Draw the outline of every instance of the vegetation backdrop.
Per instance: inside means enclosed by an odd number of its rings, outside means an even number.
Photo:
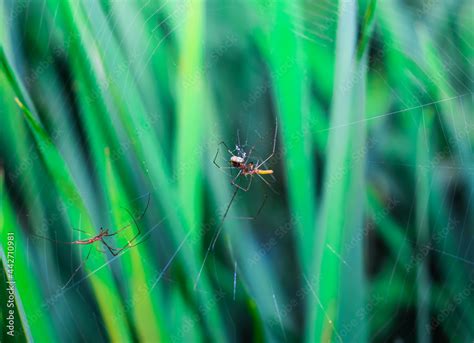
[[[0,297],[1,341],[240,342],[472,342],[474,337],[474,204],[474,120],[473,113],[474,4],[468,0],[318,0],[162,0],[64,0],[2,1],[0,7],[0,215],[2,267]],[[220,142],[252,152],[250,161],[261,161],[272,152],[276,131],[276,152],[264,167],[274,170],[273,177],[263,175],[269,186],[256,175],[248,191],[234,191],[227,169],[215,167],[214,162],[228,168],[230,155]],[[112,255],[100,241],[84,245],[56,243],[50,240],[68,242],[98,235],[101,228],[114,232],[123,226],[125,230],[105,239],[111,247],[127,247],[129,241],[140,244]],[[242,186],[251,179],[241,177]]]

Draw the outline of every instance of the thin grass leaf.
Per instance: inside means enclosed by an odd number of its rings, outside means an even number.
[[[361,242],[346,255],[344,248],[344,242],[351,239],[362,226],[363,208],[355,204],[361,204],[360,193],[363,186],[364,170],[363,159],[354,158],[354,154],[363,148],[365,141],[365,124],[363,120],[365,111],[365,87],[366,57],[360,62],[355,61],[356,45],[356,33],[355,2],[340,2],[336,47],[336,69],[330,127],[335,127],[329,134],[326,171],[323,203],[317,224],[318,236],[314,247],[315,261],[313,274],[320,280],[324,280],[316,290],[309,309],[310,323],[307,334],[307,341],[338,341],[355,339],[355,331],[344,333],[344,338],[339,333],[344,323],[348,323],[357,310],[363,307],[365,292],[363,273],[362,246]],[[360,340],[365,340],[367,330],[361,327],[358,334]],[[344,123],[360,120],[360,124],[348,126]],[[351,262],[351,268],[347,271],[344,257]],[[351,88],[349,80],[358,80]],[[362,321],[359,325],[363,326],[366,322]],[[356,205],[358,210],[353,210]]]
[[[8,276],[10,269],[13,274],[13,287],[15,296],[14,300],[15,306],[13,315],[16,319],[13,325],[13,332],[18,338],[20,335],[19,331],[22,331],[24,339],[31,340],[35,337],[43,337],[49,340],[54,340],[56,337],[54,329],[54,323],[51,322],[51,318],[44,313],[42,309],[45,305],[44,300],[44,296],[41,292],[40,281],[33,263],[29,263],[24,234],[15,218],[9,195],[6,191],[5,186],[3,169],[0,166],[0,235],[1,237],[0,254],[2,262],[2,268]],[[6,325],[9,321],[7,317],[12,309],[6,300],[2,303],[8,311],[2,312],[3,316],[2,323]],[[4,339],[12,339],[8,334],[2,330]],[[4,331],[10,331],[10,329],[5,328]]]

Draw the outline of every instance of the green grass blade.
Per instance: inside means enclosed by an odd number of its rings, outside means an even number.
[[[366,130],[364,121],[365,107],[365,91],[366,57],[359,62],[355,61],[356,45],[356,10],[354,2],[340,2],[339,7],[339,16],[336,46],[336,68],[327,156],[327,163],[324,190],[324,197],[319,220],[316,227],[318,234],[314,250],[316,256],[313,275],[316,274],[318,280],[323,280],[316,291],[309,310],[311,321],[308,327],[307,341],[329,341],[352,340],[356,338],[354,330],[344,334],[344,339],[340,334],[342,326],[350,321],[364,303],[365,292],[362,247],[361,240],[348,254],[344,251],[345,241],[350,241],[362,226],[363,212],[361,193],[364,181],[364,159],[354,157],[365,145]],[[366,340],[365,320],[361,321],[357,339]],[[358,80],[353,86],[348,86],[350,80]],[[351,122],[359,122],[355,125],[346,125]],[[350,269],[347,265],[346,261],[350,261]]]
[[[56,337],[53,324],[48,316],[43,311],[44,305],[44,295],[41,294],[40,287],[41,282],[35,269],[33,263],[29,263],[28,256],[27,246],[23,232],[16,221],[10,199],[5,189],[4,176],[4,171],[0,168],[0,235],[1,241],[0,250],[0,254],[2,262],[2,269],[6,270],[7,265],[11,266],[13,272],[15,295],[16,310],[14,314],[16,318],[13,331],[15,335],[19,335],[20,325],[26,339],[31,340],[35,337],[43,337],[52,342]],[[7,310],[11,309],[5,300],[1,306],[5,306],[2,312],[2,325],[6,325]],[[2,331],[3,339],[12,339],[6,333],[7,329],[6,326]]]

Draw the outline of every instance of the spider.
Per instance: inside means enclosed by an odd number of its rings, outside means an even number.
[[[278,129],[278,123],[276,120],[275,124],[275,128],[273,140],[273,148],[271,153],[264,159],[260,163],[259,159],[254,163],[250,161],[250,157],[255,150],[255,146],[251,147],[248,153],[244,150],[244,146],[240,145],[240,139],[234,150],[231,150],[223,140],[218,145],[217,151],[213,161],[214,165],[221,169],[239,170],[235,177],[230,174],[232,178],[231,184],[241,190],[246,192],[250,189],[254,175],[256,175],[275,193],[277,193],[270,184],[262,175],[273,175],[273,170],[269,169],[262,169],[265,165],[275,154],[277,133]],[[221,167],[216,161],[219,154],[219,148],[222,144],[231,156],[229,160],[230,167]],[[238,182],[239,177],[243,175],[244,177],[250,176],[250,179],[246,187],[242,187]]]
[[[145,214],[148,208],[150,201],[150,195],[149,193],[147,203],[142,213],[136,219],[128,209],[124,208],[125,210],[131,218],[136,227],[137,232],[124,246],[119,248],[113,247],[105,240],[105,238],[115,236],[131,226],[131,224],[128,224],[119,229],[114,232],[110,232],[109,229],[105,229],[101,226],[98,234],[90,238],[77,240],[69,242],[56,240],[36,234],[32,234],[38,237],[58,244],[79,245],[89,245],[99,241],[106,247],[113,256],[117,256],[123,251],[128,248],[134,247],[144,242],[146,238],[136,243],[133,243],[141,233],[137,220],[140,220]],[[74,271],[70,278],[62,288],[63,290],[70,283],[83,265],[85,264],[89,257],[92,250],[92,246],[88,252],[85,259],[81,263]],[[105,254],[105,251],[100,249],[96,246],[96,250]],[[74,231],[78,231],[87,234],[85,231],[73,228]]]
[[[231,183],[235,188],[231,199],[226,208],[216,232],[209,245],[194,284],[194,289],[196,289],[202,272],[210,251],[214,249],[216,243],[222,231],[224,222],[229,212],[231,206],[239,190],[247,192],[250,188],[254,174],[261,178],[274,193],[278,193],[273,188],[268,181],[263,178],[262,175],[272,175],[274,170],[268,169],[262,169],[261,167],[272,158],[275,153],[278,127],[278,123],[276,119],[272,152],[264,159],[260,162],[259,160],[255,163],[249,161],[253,151],[255,151],[255,146],[251,147],[248,153],[244,150],[244,146],[240,145],[240,138],[238,138],[238,143],[233,151],[228,147],[224,141],[219,143],[213,162],[219,169],[224,169],[239,170],[235,177],[231,174],[225,173],[232,177]],[[230,167],[221,167],[216,161],[219,154],[219,146],[224,145],[227,151],[231,156],[229,160]],[[247,187],[243,187],[237,183],[237,181],[241,175],[250,177]],[[242,219],[254,219],[258,216],[266,202],[267,195],[265,195],[264,199],[257,212],[253,217],[242,217]]]

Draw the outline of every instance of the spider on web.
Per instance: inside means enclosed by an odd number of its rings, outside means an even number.
[[[101,242],[113,256],[118,256],[123,251],[129,248],[134,247],[144,242],[148,237],[138,242],[135,242],[141,234],[141,231],[137,221],[143,218],[149,206],[151,196],[149,193],[147,203],[141,214],[135,218],[129,209],[125,208],[124,209],[131,218],[134,225],[137,231],[133,237],[127,241],[126,245],[119,247],[113,247],[107,242],[105,238],[116,236],[128,228],[132,227],[132,222],[112,232],[108,229],[100,227],[98,235],[85,239],[81,239],[73,241],[61,241],[36,234],[33,235],[57,244],[76,245],[90,245],[96,242]],[[87,261],[92,250],[92,245],[85,258],[75,270],[71,276],[62,288],[63,289],[67,287],[81,268]],[[88,233],[80,229],[72,228],[74,231],[78,231],[88,235]],[[106,251],[99,249],[97,245],[95,247],[98,252],[106,253]]]

